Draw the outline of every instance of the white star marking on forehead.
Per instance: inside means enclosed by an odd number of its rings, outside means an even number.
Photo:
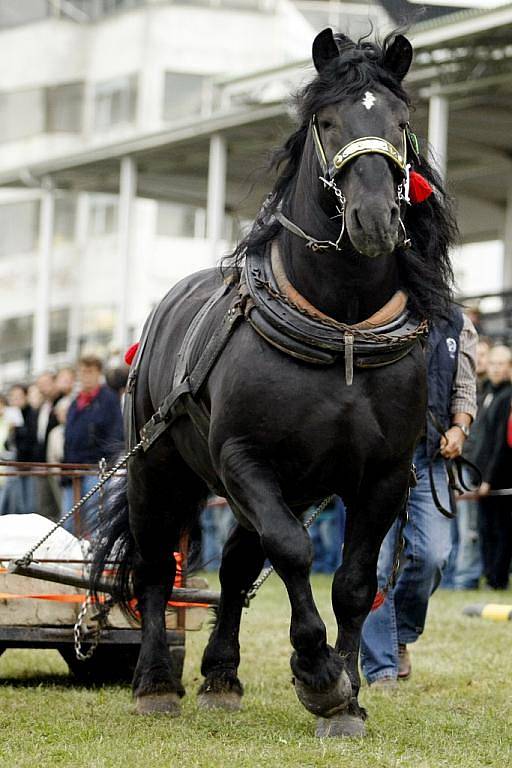
[[[376,98],[372,92],[368,91],[364,93],[364,97],[362,103],[368,111],[372,108],[376,101]]]

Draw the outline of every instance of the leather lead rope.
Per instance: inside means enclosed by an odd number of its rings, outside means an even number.
[[[481,470],[474,464],[462,456],[459,456],[453,459],[448,459],[442,456],[440,447],[435,452],[430,460],[428,469],[429,475],[429,481],[432,497],[437,510],[446,517],[450,519],[455,518],[457,513],[444,508],[440,501],[435,484],[434,476],[433,472],[436,461],[441,457],[445,463],[448,477],[448,482],[450,490],[460,496],[465,491],[470,492],[474,492],[480,487],[482,480]],[[436,430],[442,437],[446,437],[445,430],[439,421],[429,408],[427,414],[429,419]],[[471,470],[478,479],[475,483],[468,485],[465,481],[463,472],[465,467]]]

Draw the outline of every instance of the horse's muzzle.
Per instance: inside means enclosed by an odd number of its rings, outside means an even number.
[[[362,254],[371,258],[388,255],[394,250],[397,244],[399,235],[399,206],[395,203],[388,206],[367,203],[363,205],[350,207],[347,211],[347,231],[351,241],[356,250]]]

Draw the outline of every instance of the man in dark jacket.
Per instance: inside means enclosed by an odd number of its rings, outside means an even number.
[[[97,464],[103,456],[108,460],[116,453],[123,438],[123,426],[119,398],[115,392],[102,383],[102,362],[98,357],[91,355],[80,358],[78,365],[78,377],[81,389],[69,409],[66,422],[64,444],[64,463],[76,463]],[[77,530],[73,520],[66,524],[67,529],[75,533],[85,534],[90,533],[96,519],[98,500],[93,498],[80,514],[81,530]],[[63,496],[63,511],[67,512],[74,503],[73,488],[65,484]],[[97,481],[97,475],[82,477],[80,485],[80,495],[85,495]]]
[[[512,353],[506,346],[495,346],[489,354],[488,377],[490,381],[482,403],[478,421],[479,425],[478,439],[475,443],[471,459],[482,471],[482,484],[480,489],[479,516],[479,528],[483,570],[488,586],[494,589],[507,589],[509,581],[509,571],[512,558],[512,516],[509,496],[488,496],[489,492],[512,486],[512,450],[508,444],[507,427],[509,419],[512,390],[510,379],[512,367]]]
[[[369,684],[396,686],[398,677],[404,679],[410,675],[411,666],[407,645],[416,641],[423,631],[430,597],[438,586],[451,548],[451,520],[439,512],[432,497],[428,469],[431,462],[434,482],[441,506],[449,509],[450,501],[446,470],[442,458],[433,459],[437,451],[446,459],[459,457],[476,411],[476,387],[475,364],[476,331],[468,318],[464,317],[458,308],[453,307],[450,316],[430,330],[426,353],[428,396],[428,408],[445,433],[441,438],[431,420],[426,421],[424,434],[413,455],[419,483],[411,491],[409,503],[409,519],[404,529],[405,549],[401,559],[401,569],[395,586],[388,591],[383,604],[369,615],[363,626],[361,649],[362,670]],[[380,590],[388,584],[395,555],[399,526],[399,520],[392,527],[383,542],[378,561],[378,583]]]

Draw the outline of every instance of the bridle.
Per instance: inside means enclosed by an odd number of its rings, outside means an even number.
[[[345,231],[345,217],[346,199],[342,191],[336,184],[336,176],[350,163],[360,156],[367,154],[381,154],[390,160],[399,170],[402,178],[397,187],[397,199],[400,212],[399,221],[404,237],[401,247],[409,247],[411,242],[407,235],[401,214],[403,204],[409,204],[409,181],[410,165],[407,161],[407,149],[409,144],[414,156],[418,159],[418,150],[416,137],[410,130],[408,124],[403,132],[402,148],[400,150],[384,138],[372,136],[361,137],[346,144],[335,154],[331,162],[329,162],[319,132],[317,116],[313,114],[311,121],[311,129],[316,153],[323,175],[318,176],[323,185],[335,194],[337,214],[333,218],[341,218],[340,232],[335,242],[328,240],[319,240],[308,234],[283,214],[281,209],[276,210],[275,217],[289,231],[305,240],[308,248],[315,252],[334,248],[337,252],[342,250],[341,244]]]

